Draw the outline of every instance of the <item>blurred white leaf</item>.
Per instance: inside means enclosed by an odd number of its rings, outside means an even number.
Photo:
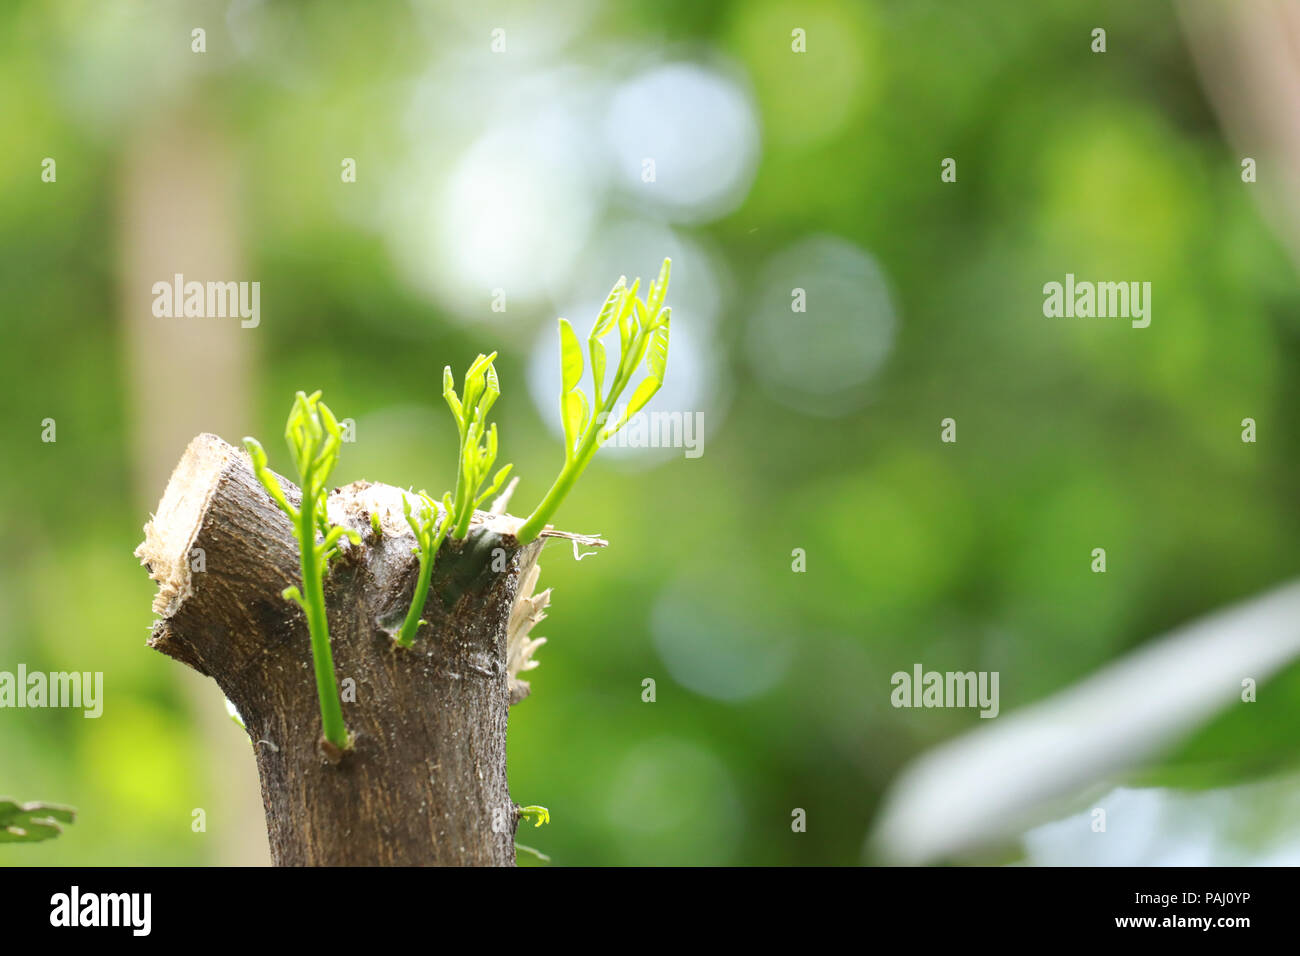
[[[918,864],[997,844],[1060,812],[1062,802],[1147,759],[1240,698],[1244,677],[1261,683],[1300,653],[1300,584],[1294,583],[1196,621],[1153,641],[1078,684],[1042,702],[999,718],[920,757],[902,772],[887,794],[868,844],[868,852],[896,863]]]

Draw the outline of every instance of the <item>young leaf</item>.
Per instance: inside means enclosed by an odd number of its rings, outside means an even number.
[[[343,751],[351,746],[338,698],[338,686],[331,655],[323,583],[330,560],[337,552],[337,545],[345,538],[360,545],[360,536],[352,529],[330,528],[327,511],[328,478],[338,459],[342,433],[334,414],[320,400],[319,390],[310,396],[298,391],[286,423],[285,437],[299,470],[302,503],[299,509],[290,508],[276,479],[265,466],[265,451],[251,438],[247,444],[256,475],[274,501],[293,519],[293,532],[299,546],[301,586],[291,586],[282,592],[285,599],[297,603],[307,615],[324,736],[332,745]],[[317,545],[316,534],[322,535],[323,542]]]
[[[662,308],[665,297],[670,275],[671,259],[666,257],[661,266],[661,270],[657,279],[651,284],[651,288],[647,298],[647,308],[652,319],[656,317]]]
[[[620,368],[626,368],[628,377],[639,366],[645,355],[651,338],[646,334],[634,334],[630,347],[630,352],[628,356],[620,361]],[[627,365],[622,365],[625,360]]]
[[[463,395],[462,400],[468,419],[473,415],[478,403],[479,398],[483,390],[483,380],[481,374],[472,371],[467,373],[463,383]],[[480,355],[471,369],[476,368],[484,357]]]
[[[574,394],[577,395],[581,403],[581,409],[576,436],[581,437],[587,426],[590,416],[591,408],[585,395],[581,389],[576,389]]]
[[[257,440],[251,437],[245,437],[244,443],[252,461],[254,473],[277,505],[291,520],[296,520],[299,512],[289,504],[276,477],[267,467],[267,457],[265,451]]]
[[[463,407],[456,393],[454,385],[454,377],[450,366],[445,366],[443,377],[443,396],[449,406],[463,437],[464,429]]]
[[[412,531],[418,540],[420,536],[420,527],[413,516],[410,501],[403,493],[402,500],[403,515]]]
[[[631,338],[632,331],[631,324],[631,318],[634,308],[640,304],[637,295],[640,281],[638,277],[627,292],[619,311],[618,320],[622,352],[626,353],[627,345]]]
[[[478,508],[485,501],[489,498],[495,496],[500,489],[512,469],[512,464],[507,464],[497,472],[489,486],[478,498],[475,502],[474,508]]]
[[[631,316],[640,286],[640,278],[637,278],[628,290],[626,296],[620,309],[620,322]]]
[[[317,406],[326,432],[330,437],[336,439],[341,438],[341,430],[336,418],[328,407],[322,402],[318,402]]]
[[[536,539],[602,443],[618,431],[630,416],[640,410],[660,388],[666,364],[668,333],[666,327],[669,311],[661,306],[666,296],[670,262],[665,259],[658,278],[649,285],[647,302],[638,300],[639,278],[628,288],[624,277],[616,284],[597,318],[588,341],[595,395],[595,407],[589,407],[585,396],[577,388],[582,375],[582,356],[568,322],[560,319],[562,377],[561,412],[565,433],[565,464],[549,491],[516,532],[517,541],[524,544]],[[607,394],[603,392],[607,358],[601,336],[617,321],[621,346],[619,361]],[[631,398],[629,410],[616,421],[609,420],[653,340],[654,349],[647,363],[648,373]],[[599,431],[589,422],[601,423]]]
[[[449,534],[455,538],[462,538],[467,534],[477,502],[481,500],[479,489],[488,475],[497,456],[498,440],[496,425],[487,423],[488,414],[501,392],[499,378],[493,363],[497,353],[493,352],[487,355],[479,354],[467,371],[463,383],[463,394],[457,400],[454,390],[454,380],[449,368],[444,370],[444,394],[456,420],[460,435],[456,488],[446,496]]]
[[[245,437],[244,442],[245,446],[249,453],[253,466],[255,472],[266,468],[268,460],[264,449],[256,439],[251,437]]]
[[[626,292],[626,276],[621,276],[614,286],[601,309],[595,322],[590,337],[592,339],[598,339],[605,334],[616,319],[622,306],[623,298]]]
[[[486,371],[486,389],[480,405],[480,415],[485,417],[500,394],[500,387],[497,373],[493,364],[488,364]]]
[[[665,324],[655,329],[651,336],[646,358],[646,365],[649,375],[662,382],[665,376],[667,358],[669,342],[669,326]]]
[[[639,412],[661,387],[661,381],[653,376],[649,376],[641,382],[629,401],[624,421],[628,420],[634,415]]]
[[[494,351],[488,355],[480,353],[470,367],[466,375],[466,381],[472,379],[483,372],[495,359],[498,353]]]
[[[588,407],[586,397],[579,388],[564,394],[562,402],[563,422],[567,457],[571,457],[578,443],[586,417]]]
[[[559,322],[561,353],[562,379],[562,391],[567,394],[576,387],[581,379],[584,366],[581,349],[571,324],[562,317]]]
[[[604,343],[598,339],[594,338],[588,340],[592,372],[596,398],[596,403],[600,404],[601,392],[603,387],[606,364],[606,351]]]

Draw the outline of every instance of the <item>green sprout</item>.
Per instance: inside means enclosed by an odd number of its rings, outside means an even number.
[[[452,499],[449,493],[444,496],[444,506],[440,522],[438,505],[425,492],[419,492],[423,504],[418,517],[413,516],[410,501],[403,494],[403,510],[405,517],[415,536],[418,546],[415,551],[419,556],[419,573],[416,587],[409,610],[395,642],[402,647],[411,647],[419,627],[430,583],[433,566],[439,549],[452,525]]]
[[[582,351],[572,326],[564,317],[559,319],[562,376],[561,409],[565,440],[565,463],[554,484],[539,505],[515,534],[521,544],[535,540],[563,501],[600,446],[619,431],[661,388],[666,371],[671,309],[664,306],[669,279],[671,261],[665,257],[657,280],[651,282],[645,300],[638,298],[639,278],[628,288],[622,276],[611,291],[599,313],[587,340],[594,388],[594,401],[590,402],[579,386],[584,370]],[[607,350],[602,339],[617,323],[620,339],[620,359],[607,393],[604,389]],[[611,420],[618,402],[644,358],[647,373],[633,392],[623,412]]]
[[[550,816],[548,808],[535,805],[525,806],[519,809],[519,817],[524,818],[534,816],[537,818],[533,827],[538,828],[545,824],[550,822]]]
[[[329,524],[327,512],[328,479],[337,462],[342,439],[339,423],[326,405],[320,401],[320,390],[309,396],[299,390],[289,415],[285,435],[299,473],[302,494],[301,509],[290,504],[274,474],[267,467],[267,455],[258,441],[248,436],[244,440],[257,477],[273,500],[290,519],[299,547],[303,587],[292,586],[284,590],[283,598],[297,602],[307,617],[325,741],[341,751],[349,748],[350,742],[342,714],[329,637],[323,583],[330,559],[338,552],[339,542],[345,537],[359,546],[361,537],[354,531]]]
[[[495,473],[489,487],[480,495],[478,490],[486,479],[497,457],[498,443],[496,425],[487,426],[487,415],[500,393],[499,381],[493,363],[497,353],[480,354],[465,374],[463,396],[457,396],[450,366],[443,368],[443,395],[456,421],[460,438],[457,480],[454,495],[450,496],[451,537],[462,540],[468,532],[471,519],[476,508],[500,489],[512,467],[509,463]]]
[[[544,807],[534,805],[520,808],[519,815],[521,819],[536,815],[535,828],[540,827],[545,823],[549,823],[550,819],[549,810]],[[534,855],[540,862],[550,864],[551,858],[536,848],[515,842],[516,851]]]
[[[75,818],[75,808],[40,802],[19,803],[7,797],[0,797],[0,843],[25,843],[40,842],[57,837],[64,831],[59,823],[72,824]]]
[[[599,313],[588,338],[594,394],[591,402],[579,386],[585,370],[581,347],[569,321],[559,318],[562,373],[561,408],[565,439],[565,463],[552,488],[515,535],[520,545],[536,540],[601,445],[616,434],[661,388],[666,368],[671,310],[665,306],[671,262],[665,257],[657,280],[650,282],[645,299],[639,298],[640,278],[629,287],[624,276],[615,284]],[[328,523],[328,478],[336,465],[342,441],[341,426],[316,392],[309,396],[299,391],[286,424],[286,439],[297,466],[302,492],[301,507],[290,505],[275,475],[268,469],[266,452],[253,437],[244,439],[256,476],[278,507],[288,516],[299,545],[302,585],[286,588],[282,596],[297,603],[307,616],[324,739],[338,752],[352,745],[343,718],[330,643],[323,580],[343,538],[360,545],[358,532]],[[409,609],[395,639],[397,646],[411,648],[420,628],[438,552],[448,537],[462,542],[468,535],[475,510],[500,490],[513,467],[508,464],[491,474],[498,454],[498,431],[487,418],[501,391],[492,353],[478,355],[465,374],[462,394],[458,395],[450,365],[443,369],[443,394],[460,433],[455,491],[444,494],[441,507],[423,491],[418,514],[404,495],[403,512],[416,540],[420,569]],[[442,597],[448,603],[476,579],[494,536],[483,535],[462,555],[464,568]],[[620,338],[620,358],[606,392],[606,347],[602,340],[617,324]],[[645,374],[620,412],[617,405],[644,360]],[[549,821],[549,812],[543,807],[526,807],[520,813],[538,815],[537,827]],[[383,527],[376,512],[368,516],[374,542],[382,539]]]

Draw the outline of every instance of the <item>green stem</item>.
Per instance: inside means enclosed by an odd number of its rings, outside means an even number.
[[[420,568],[415,592],[411,604],[396,641],[402,647],[411,647],[420,623],[430,583],[433,564],[433,556],[426,553],[422,547],[420,557]]]
[[[464,474],[465,458],[465,446],[466,436],[464,424],[458,420],[458,428],[460,440],[456,473],[457,477],[453,494],[453,498],[458,510],[454,513],[459,514],[462,491],[462,487],[465,482]]]
[[[299,515],[299,530],[300,556],[303,581],[303,603],[309,629],[316,682],[321,710],[324,738],[340,750],[347,749],[348,742],[334,670],[325,609],[322,577],[318,566],[313,509],[305,491],[303,505]]]
[[[474,511],[473,502],[467,496],[466,500],[457,502],[458,512],[458,522],[452,533],[453,538],[458,539],[462,539],[466,537]]]
[[[471,423],[462,433],[462,444],[458,462],[458,475],[455,493],[455,513],[456,523],[450,534],[455,539],[462,539],[466,536],[473,513],[473,496],[476,491],[467,470],[468,450],[477,446],[478,438]]]
[[[565,465],[551,488],[538,506],[516,533],[517,540],[522,544],[527,544],[537,537],[568,494],[597,449],[600,430],[603,426],[599,415],[595,415],[587,433],[574,456]]]
[[[612,412],[635,372],[639,359],[628,360],[632,356],[642,354],[641,343],[646,337],[643,333],[633,336],[620,361],[609,395],[605,399],[604,405],[594,412],[586,434],[572,458],[567,461],[556,481],[538,506],[515,534],[520,544],[527,544],[536,538],[571,490],[598,448],[600,431],[604,428],[604,417]]]

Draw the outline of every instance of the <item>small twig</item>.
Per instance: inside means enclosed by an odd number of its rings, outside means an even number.
[[[580,544],[596,547],[608,547],[610,542],[596,535],[589,535],[560,531],[547,526],[538,536],[545,538],[560,538],[572,541],[575,545]]]

